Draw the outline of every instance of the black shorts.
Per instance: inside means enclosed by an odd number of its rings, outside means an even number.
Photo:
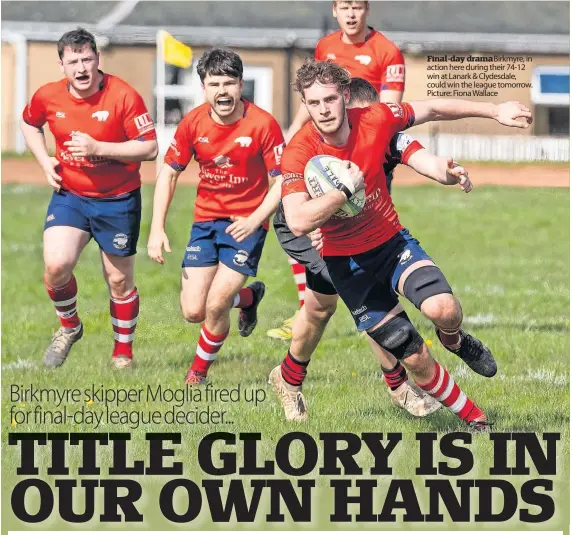
[[[311,244],[311,240],[305,235],[297,237],[292,232],[287,225],[282,203],[280,203],[273,220],[274,228],[279,242],[284,251],[292,258],[305,267],[306,275],[306,284],[309,289],[318,293],[329,295],[335,295],[337,292],[332,282],[324,260]]]

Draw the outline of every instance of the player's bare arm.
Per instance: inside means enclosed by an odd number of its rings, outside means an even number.
[[[76,132],[70,141],[64,142],[64,145],[73,156],[83,157],[96,156],[117,160],[134,161],[151,161],[155,159],[158,153],[158,145],[156,140],[131,140],[123,142],[106,142],[96,140],[87,134],[80,132]]]
[[[263,201],[257,209],[249,217],[231,216],[232,224],[227,228],[225,232],[233,237],[239,243],[255,232],[276,210],[280,201],[281,194],[282,176],[272,177],[269,174],[269,183],[271,186]]]
[[[407,165],[420,174],[438,182],[444,185],[454,185],[459,184],[462,190],[468,193],[472,190],[472,184],[465,168],[449,157],[440,157],[432,153],[426,149],[420,149],[411,155],[408,160]]]
[[[306,192],[297,192],[284,196],[282,200],[288,226],[295,236],[307,234],[321,226],[347,201],[348,197],[342,191],[332,190],[322,196],[314,199]],[[347,186],[351,195],[364,188],[364,177],[362,172],[356,165],[349,161],[343,161],[339,180]]]
[[[46,138],[42,129],[31,125],[24,121],[21,121],[20,128],[29,148],[44,171],[49,185],[57,191],[61,191],[62,177],[56,171],[56,167],[58,163],[56,159],[50,157],[46,143]]]
[[[401,103],[403,95],[403,91],[391,90],[382,90],[380,93],[380,102],[386,102]]]
[[[518,128],[528,128],[532,122],[532,113],[526,106],[516,101],[510,101],[498,105],[490,102],[480,102],[452,99],[435,99],[433,100],[415,101],[408,103],[412,106],[415,116],[415,125],[433,121],[455,120],[463,118],[474,117],[493,119],[503,125]]]
[[[163,248],[167,252],[171,252],[169,240],[165,231],[166,217],[175,192],[178,178],[182,172],[177,171],[167,164],[163,164],[158,176],[155,188],[154,196],[152,220],[147,249],[149,257],[156,262],[164,265]]]

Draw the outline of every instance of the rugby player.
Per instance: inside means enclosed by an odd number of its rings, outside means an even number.
[[[288,374],[290,363],[308,362],[337,306],[338,296],[329,276],[325,263],[319,253],[323,245],[321,235],[316,230],[313,234],[313,243],[307,235],[294,236],[286,224],[283,206],[281,202],[273,221],[277,237],[286,253],[297,260],[305,269],[308,283],[306,287],[307,301],[294,321],[292,342],[283,363],[270,373],[270,383],[280,392],[283,383],[281,376],[282,372],[287,383],[298,387]],[[389,145],[389,151],[385,156],[384,170],[387,176],[399,163],[408,165],[420,173],[446,185],[460,184],[464,191],[471,191],[472,185],[464,168],[453,163],[452,159],[440,158],[430,153],[419,142],[400,132],[394,135]],[[390,393],[393,404],[415,416],[425,416],[440,408],[440,403],[409,381],[406,370],[397,359],[374,343],[370,343],[377,358]],[[378,92],[369,82],[360,78],[352,78],[349,87],[348,107],[364,108],[379,102]],[[303,397],[290,395],[287,388],[282,396],[287,419],[302,421],[307,419],[307,410]]]
[[[255,105],[241,98],[243,87],[243,65],[239,55],[228,49],[216,48],[204,53],[196,67],[204,90],[206,102],[194,109],[184,117],[178,127],[159,174],[155,190],[152,225],[148,245],[149,257],[159,263],[164,264],[163,248],[170,253],[169,241],[165,231],[166,216],[180,175],[194,156],[200,167],[199,182],[195,204],[194,221],[182,265],[182,282],[180,298],[183,316],[189,323],[203,323],[194,358],[186,376],[186,384],[205,383],[208,371],[229,333],[231,307],[240,308],[238,327],[241,336],[250,336],[257,322],[257,308],[265,292],[265,285],[259,280],[243,288],[248,276],[255,276],[268,228],[268,218],[275,210],[280,198],[280,160],[284,141],[280,127],[271,115]],[[269,192],[269,181],[274,183]]]
[[[140,162],[155,159],[158,150],[154,125],[141,96],[122,79],[99,70],[99,54],[93,34],[80,28],[63,34],[57,45],[60,66],[65,78],[38,88],[24,110],[21,128],[27,143],[43,170],[54,191],[48,207],[44,228],[44,283],[61,323],[43,357],[44,365],[56,368],[64,363],[73,344],[82,338],[83,326],[77,311],[77,282],[73,272],[83,249],[93,236],[100,249],[104,277],[110,292],[110,311],[115,341],[111,363],[117,369],[131,367],[133,360],[133,343],[139,310],[139,296],[134,280],[134,264],[141,219]],[[46,123],[57,142],[55,158],[49,156],[43,130]]]
[[[477,373],[491,378],[498,369],[489,348],[461,328],[462,310],[443,274],[415,239],[401,225],[387,189],[383,168],[384,152],[395,134],[408,127],[430,121],[477,117],[490,118],[508,126],[526,128],[532,120],[531,112],[517,101],[498,104],[457,100],[429,100],[402,104],[382,103],[367,108],[347,110],[350,78],[348,71],[333,63],[308,61],[297,71],[296,86],[313,121],[301,129],[284,151],[282,162],[282,196],[287,224],[295,235],[302,235],[320,227],[323,234],[323,257],[334,286],[352,314],[358,330],[366,332],[378,346],[402,361],[417,385],[452,411],[475,431],[488,430],[489,424],[485,412],[462,392],[448,372],[433,359],[424,341],[410,321],[399,302],[398,296],[404,296],[434,323],[438,337],[444,346],[459,357]],[[335,156],[344,162],[340,187],[314,200],[309,196],[304,181],[304,167],[311,158],[320,154]],[[306,373],[307,362],[288,362],[287,374],[282,371],[278,378],[283,381],[279,390],[296,399],[299,407],[304,406],[301,385]],[[362,188],[371,200],[361,213],[351,218],[331,217],[348,199]]]

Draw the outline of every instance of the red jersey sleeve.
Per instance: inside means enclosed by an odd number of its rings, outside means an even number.
[[[304,174],[305,166],[312,156],[307,144],[306,145],[302,142],[291,142],[285,148],[282,157],[281,169],[283,178],[281,194],[282,198],[291,193],[304,192],[308,193],[304,179]]]
[[[384,66],[384,70],[382,73],[381,90],[393,90],[403,92],[405,87],[405,62],[401,52],[397,46],[394,45],[390,48],[385,50],[384,58],[383,62]]]
[[[156,133],[154,124],[147,110],[142,97],[134,90],[131,92],[126,93],[125,99],[123,104],[124,108],[123,114],[124,118],[123,124],[126,135],[130,140],[136,139],[141,141],[156,140]]]
[[[284,147],[284,140],[281,128],[276,121],[272,119],[265,130],[262,142],[262,154],[266,169],[269,175],[275,177],[280,175],[281,171],[280,167],[281,163],[281,159]]]
[[[384,127],[389,128],[392,136],[401,130],[405,130],[413,125],[415,121],[415,117],[413,109],[411,105],[407,103],[403,103],[399,104],[395,103],[381,103],[378,105],[372,106],[371,110],[375,109],[381,111],[381,121]]]
[[[41,88],[35,92],[30,101],[25,108],[22,115],[23,120],[28,124],[35,127],[40,128],[46,123],[46,116],[44,102],[42,95],[42,90]]]
[[[183,171],[191,160],[194,154],[194,149],[192,143],[192,137],[191,124],[187,115],[179,124],[165,156],[164,161],[174,169],[177,171]]]
[[[407,165],[409,158],[415,153],[420,150],[424,149],[423,145],[417,140],[412,140],[410,144],[402,151],[401,156],[401,162],[405,165]]]

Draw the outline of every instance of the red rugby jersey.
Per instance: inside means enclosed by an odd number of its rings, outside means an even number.
[[[405,79],[405,63],[402,53],[396,45],[376,30],[371,27],[365,42],[357,44],[350,44],[343,42],[341,29],[320,39],[315,50],[315,59],[319,61],[331,60],[335,63],[349,70],[352,77],[360,77],[370,82],[378,91],[389,90],[404,91]]]
[[[237,122],[227,125],[218,124],[212,117],[210,105],[205,103],[192,110],[181,121],[165,157],[165,162],[175,169],[181,171],[185,169],[193,156],[199,165],[200,171],[194,217],[194,221],[208,221],[230,217],[230,215],[248,217],[261,204],[268,190],[268,174],[277,177],[280,173],[280,162],[284,141],[281,129],[275,119],[268,113],[252,103],[244,101],[244,114]]]
[[[358,165],[364,174],[366,201],[364,209],[357,215],[351,218],[341,218],[333,216],[321,226],[324,239],[323,256],[349,256],[370,250],[387,241],[402,228],[386,185],[386,178],[383,168],[386,153],[390,153],[389,144],[395,133],[414,124],[414,112],[409,104],[380,103],[364,109],[355,108],[347,111],[351,129],[348,141],[344,147],[335,147],[326,143],[312,122],[308,122],[294,137],[284,150],[281,165],[283,178],[282,197],[295,192],[307,192],[304,177],[304,170],[307,163],[314,156],[324,154],[351,161]]]
[[[96,140],[107,142],[123,142],[136,139],[143,140],[156,140],[155,127],[141,96],[130,86],[119,78],[105,73],[99,91],[88,98],[76,98],[70,93],[67,79],[47,84],[38,89],[23,112],[23,120],[30,125],[40,128],[47,123],[56,141],[56,156],[62,168],[57,170],[62,179],[63,188],[79,195],[91,197],[113,197],[127,193],[140,187],[140,162],[120,161],[97,156],[83,157],[72,156],[63,142],[71,140],[74,133],[81,132],[89,135]]]

